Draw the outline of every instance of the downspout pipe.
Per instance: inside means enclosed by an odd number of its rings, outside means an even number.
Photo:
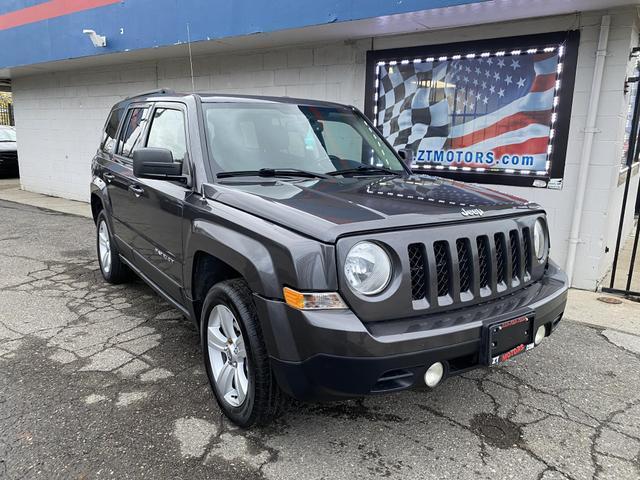
[[[610,15],[602,16],[591,89],[584,133],[584,140],[582,146],[575,204],[569,239],[569,246],[565,269],[568,277],[568,284],[572,287],[578,243],[581,243],[580,231],[584,208],[584,203],[591,159],[594,136],[597,132],[596,123],[607,48],[610,24]]]

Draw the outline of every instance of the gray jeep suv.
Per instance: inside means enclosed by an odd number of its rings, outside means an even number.
[[[532,348],[553,332],[562,316],[566,302],[567,278],[549,258],[549,238],[545,213],[538,205],[484,188],[445,179],[413,174],[404,161],[356,108],[331,103],[284,98],[183,94],[163,90],[126,99],[113,107],[105,126],[103,138],[92,164],[91,205],[97,228],[97,250],[102,274],[107,282],[120,283],[136,274],[197,325],[201,333],[204,361],[214,395],[224,413],[239,426],[265,423],[280,412],[288,396],[303,400],[331,400],[391,392],[419,385],[434,387],[444,378],[478,367],[499,363]]]

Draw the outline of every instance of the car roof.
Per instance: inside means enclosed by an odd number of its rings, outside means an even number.
[[[321,107],[350,108],[342,104],[332,102],[288,97],[263,96],[255,95],[223,94],[213,93],[182,93],[167,89],[159,89],[148,92],[141,93],[127,98],[122,101],[117,103],[113,108],[126,108],[130,103],[144,102],[167,101],[179,101],[189,97],[194,97],[205,103],[271,103],[300,105]]]

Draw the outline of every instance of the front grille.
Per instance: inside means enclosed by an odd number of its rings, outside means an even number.
[[[530,257],[531,251],[531,245],[530,230],[527,226],[523,230],[523,254],[525,261],[525,277],[530,277],[532,270],[531,266],[532,260],[531,255]]]
[[[506,251],[504,234],[500,233],[496,233],[494,237],[495,244],[496,258],[496,277],[498,283],[506,283],[506,273],[505,269],[506,261]]]
[[[532,268],[530,227],[505,228],[500,231],[486,232],[487,228],[481,228],[478,236],[456,238],[449,236],[447,240],[440,240],[408,244],[408,251],[411,285],[411,296],[413,301],[426,299],[429,307],[440,305],[453,308],[456,303],[467,302],[502,295],[522,286],[532,278]],[[413,308],[427,308],[415,303]]]
[[[485,288],[489,285],[490,279],[490,251],[488,242],[488,238],[485,236],[477,237],[477,243],[479,263],[479,284],[480,288]]]
[[[511,255],[512,277],[514,280],[520,279],[521,275],[520,273],[521,269],[520,254],[520,242],[518,237],[518,233],[516,230],[512,230],[509,232]]]
[[[465,292],[470,290],[471,286],[473,271],[471,254],[468,239],[458,239],[456,243],[458,258],[460,285],[460,291]]]
[[[5,165],[6,166],[10,166],[17,165],[17,152],[13,151],[6,151],[4,152],[0,152],[0,163]]]
[[[446,296],[450,291],[450,274],[448,266],[449,262],[449,255],[447,242],[443,241],[434,242],[434,255],[436,267],[437,287],[438,296]]]
[[[425,297],[427,281],[425,265],[424,248],[423,244],[411,244],[409,247],[409,258],[411,279],[412,297],[413,300],[418,300]]]

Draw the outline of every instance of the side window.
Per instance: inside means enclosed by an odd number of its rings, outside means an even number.
[[[123,113],[123,109],[119,108],[112,111],[106,123],[100,147],[100,149],[106,152],[112,152],[114,146],[116,142],[116,136],[117,132]]]
[[[141,139],[144,129],[148,113],[148,108],[134,108],[129,110],[122,131],[118,147],[117,153],[123,156],[130,158],[134,149],[137,147]]]
[[[185,120],[183,112],[180,110],[164,108],[157,108],[154,113],[147,142],[147,147],[152,147],[169,149],[172,153],[175,161],[180,162],[184,160],[187,151],[185,129]]]

